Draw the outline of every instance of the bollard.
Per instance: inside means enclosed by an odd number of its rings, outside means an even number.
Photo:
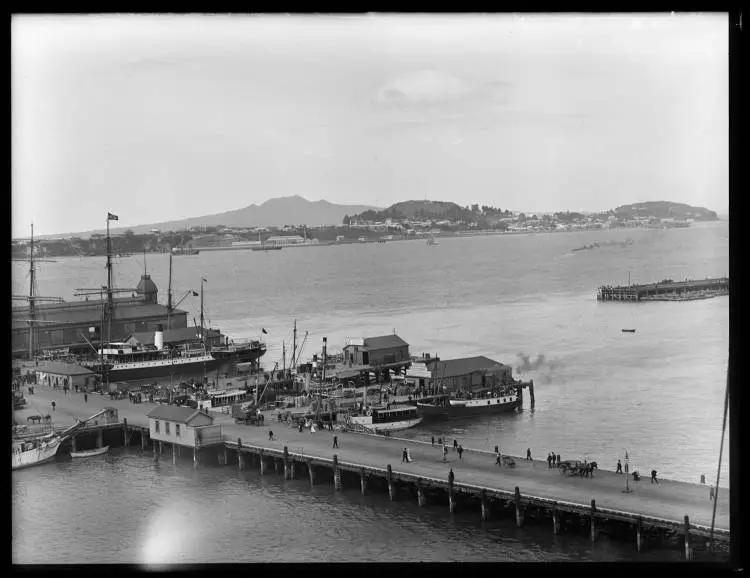
[[[366,492],[366,477],[365,470],[364,468],[360,468],[361,488],[361,494],[364,496]]]
[[[260,472],[262,476],[265,472],[264,453],[262,447],[259,451],[258,460],[259,460]]]
[[[176,444],[173,443],[172,446],[172,452],[173,464],[176,464],[177,460],[177,448]]]
[[[560,530],[560,514],[557,509],[556,505],[554,505],[552,511],[553,533],[555,535],[559,534]]]
[[[237,443],[237,452],[238,464],[238,468],[240,471],[244,469],[245,464],[244,463],[244,458],[242,454],[242,442],[240,438],[238,438]]]
[[[595,501],[593,498],[591,501],[590,530],[591,541],[595,543],[597,535],[595,518],[596,514],[596,506]]]
[[[123,429],[124,443],[124,447],[129,447],[129,440],[128,431],[127,418],[123,418]]]
[[[334,485],[336,490],[338,491],[342,489],[341,477],[340,472],[338,468],[338,458],[335,453],[333,456],[333,465]]]
[[[199,462],[199,450],[197,446],[194,446],[193,451],[193,460],[194,468],[198,468]],[[179,447],[178,450],[179,452]]]
[[[283,451],[284,479],[290,479],[290,470],[288,446],[284,446]]]
[[[417,493],[417,499],[419,507],[424,507],[426,503],[426,499],[421,483],[420,479],[417,479],[416,484],[415,482]]]
[[[524,518],[521,506],[521,498],[519,486],[515,486],[515,501],[516,519],[517,527],[522,527]]]
[[[685,545],[685,559],[689,561],[693,559],[693,552],[690,539],[690,529],[689,516],[685,514],[684,519]]]
[[[313,486],[315,481],[314,466],[312,460],[308,459],[307,462],[310,481],[311,486]]]
[[[637,551],[641,553],[643,545],[642,524],[642,519],[639,515],[636,522],[636,543]]]
[[[480,492],[481,508],[481,518],[484,522],[489,519],[489,511],[487,501],[486,490],[482,489]]]
[[[393,485],[392,478],[392,468],[389,463],[387,466],[386,478],[388,489],[389,497],[392,502],[394,499],[395,493],[395,489]]]
[[[76,440],[77,442],[77,436],[75,435],[74,434],[71,438],[71,448],[72,452],[76,452],[77,451],[76,446],[77,448]]]

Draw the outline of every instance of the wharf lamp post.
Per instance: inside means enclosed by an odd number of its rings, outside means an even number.
[[[625,477],[626,483],[625,488],[622,493],[631,493],[632,491],[629,487],[629,479],[628,481],[629,473],[629,455],[627,449],[625,449]]]

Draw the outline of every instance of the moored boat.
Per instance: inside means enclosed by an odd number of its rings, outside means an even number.
[[[425,417],[464,417],[468,416],[512,412],[521,406],[523,400],[517,391],[506,390],[505,392],[488,392],[484,395],[478,395],[461,399],[452,397],[448,395],[438,395],[420,399],[416,402],[419,414]]]
[[[107,453],[109,449],[109,446],[103,446],[103,447],[90,450],[70,452],[71,457],[76,458],[83,458],[97,456]]]
[[[53,434],[48,434],[47,436],[39,437],[26,440],[14,440],[12,450],[12,470],[23,468],[44,463],[54,458],[63,440],[61,437]]]
[[[388,408],[374,408],[370,409],[363,415],[354,415],[348,417],[348,422],[354,426],[359,426],[374,433],[392,432],[404,430],[418,425],[424,418],[418,414],[418,408],[414,406],[408,405]]]

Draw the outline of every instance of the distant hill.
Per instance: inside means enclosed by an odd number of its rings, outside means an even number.
[[[620,219],[631,219],[637,217],[654,217],[658,219],[672,219],[681,220],[692,219],[696,221],[714,221],[718,220],[717,213],[708,209],[701,207],[694,207],[686,204],[664,201],[657,201],[653,202],[636,203],[617,207],[614,211],[616,217]]]
[[[452,202],[420,200],[411,200],[397,203],[385,209],[379,210],[367,210],[358,214],[348,214],[352,217],[364,220],[379,220],[385,218],[417,218],[450,219],[472,221],[477,220],[477,214]]]
[[[334,204],[324,200],[310,201],[300,196],[294,196],[271,199],[259,205],[253,204],[243,208],[216,214],[179,220],[146,224],[129,227],[112,228],[112,233],[121,233],[128,229],[137,234],[148,233],[151,229],[170,230],[174,231],[202,225],[213,226],[219,225],[252,227],[263,226],[304,225],[310,226],[323,225],[340,225],[344,216],[380,208],[363,205],[344,205]],[[104,233],[104,228],[74,235],[85,238],[94,233]]]

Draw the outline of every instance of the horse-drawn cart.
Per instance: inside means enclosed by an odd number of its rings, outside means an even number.
[[[576,460],[569,460],[561,462],[559,467],[561,475],[567,475],[572,476],[576,475],[580,476],[593,477],[593,473],[597,468],[597,462],[594,461],[590,462],[584,462]]]
[[[256,409],[246,402],[241,404],[234,404],[232,407],[232,416],[236,424],[251,425],[255,425],[259,426],[263,425],[264,417],[262,413],[258,413]]]

